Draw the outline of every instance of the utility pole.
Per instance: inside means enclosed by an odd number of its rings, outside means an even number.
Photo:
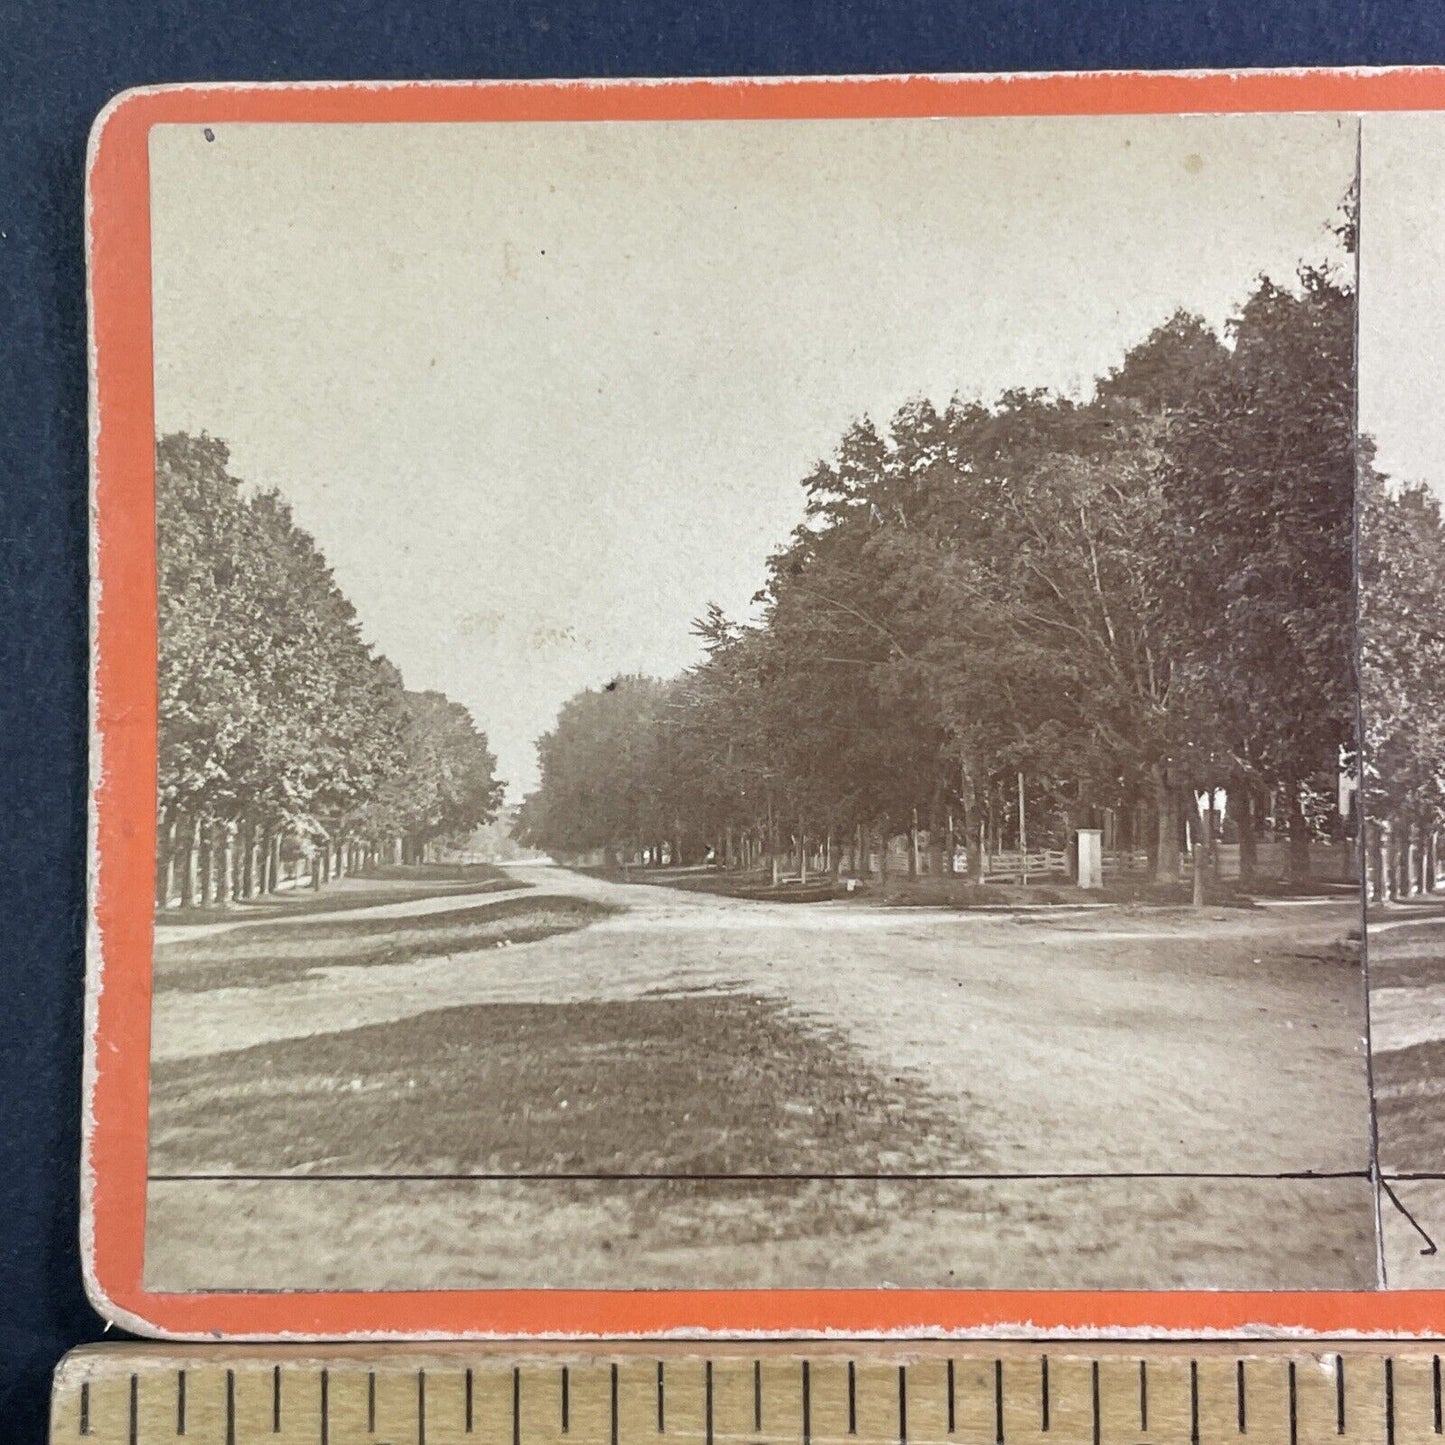
[[[1025,886],[1028,882],[1026,818],[1025,814],[1024,773],[1020,770],[1017,775],[1018,795],[1019,833],[1021,880]]]

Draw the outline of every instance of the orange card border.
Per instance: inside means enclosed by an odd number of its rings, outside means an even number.
[[[92,450],[91,837],[82,1237],[88,1289],[103,1314],[144,1333],[178,1337],[644,1337],[716,1334],[737,1336],[1200,1335],[1278,1333],[1343,1336],[1445,1334],[1445,1292],[1142,1292],[887,1290],[554,1290],[159,1294],[143,1287],[156,767],[154,444],[148,134],[156,124],[589,121],[1383,111],[1445,109],[1445,67],[1372,71],[1288,71],[754,79],[175,86],[126,92],[105,108],[92,131],[87,178]]]

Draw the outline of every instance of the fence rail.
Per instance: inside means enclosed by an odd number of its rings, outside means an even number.
[[[1056,874],[1068,876],[1068,855],[1062,850],[1044,849],[1025,853],[1014,850],[984,855],[983,875],[990,879],[1032,877]]]

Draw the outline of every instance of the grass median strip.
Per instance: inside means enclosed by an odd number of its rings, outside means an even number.
[[[976,1163],[959,1118],[914,1075],[877,1070],[842,1035],[757,995],[700,993],[625,1000],[459,1006],[388,1023],[270,1043],[200,1059],[157,1063],[153,1077],[152,1172],[373,1172],[442,1171],[690,1174],[927,1171]]]
[[[292,923],[228,929],[209,935],[203,932],[161,945],[156,952],[155,977],[157,990],[197,991],[230,986],[256,987],[287,982],[325,968],[403,963],[425,957],[466,953],[527,942],[578,929],[617,910],[607,905],[579,898],[536,894],[435,913],[402,917],[299,919]]]

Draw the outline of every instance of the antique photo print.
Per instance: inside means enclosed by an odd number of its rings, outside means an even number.
[[[1382,1265],[1386,1285],[1437,1290],[1445,1281],[1435,1242],[1445,1234],[1445,864],[1439,832],[1445,817],[1445,472],[1445,419],[1437,396],[1440,361],[1445,349],[1445,235],[1438,224],[1445,207],[1445,119],[1436,114],[1366,116],[1362,135],[1360,285],[1359,637],[1371,1050],[1382,1192]]]
[[[799,1288],[1369,1290],[1445,1216],[1441,1185],[1379,1177],[1373,1151],[1398,1175],[1440,1170],[1445,1021],[1434,892],[1441,796],[1440,415],[1434,397],[1445,148],[1434,138],[1436,202],[1420,198],[1409,122],[1322,113],[853,120],[155,125],[149,139],[154,346],[158,757],[145,1285],[152,1291]],[[1355,616],[1357,476],[1365,563],[1362,782]],[[1397,197],[1396,242],[1374,214],[1376,187]]]

